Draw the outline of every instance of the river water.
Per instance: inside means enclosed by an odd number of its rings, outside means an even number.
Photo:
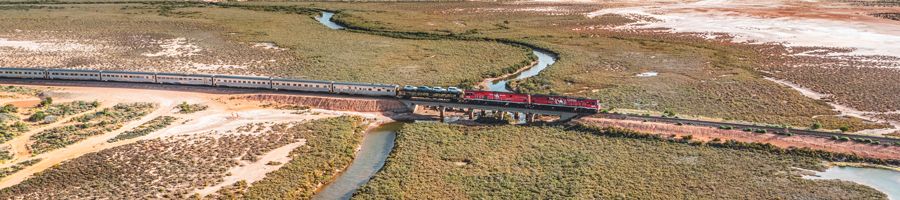
[[[384,124],[368,132],[364,138],[360,149],[352,163],[345,171],[341,173],[337,179],[330,183],[321,191],[312,198],[318,200],[349,199],[358,188],[368,182],[383,166],[394,145],[394,140],[396,137],[396,133],[402,126],[403,122],[395,122]]]
[[[351,165],[334,181],[328,185],[313,198],[315,199],[349,199],[356,190],[363,185],[381,169],[393,147],[397,129],[401,128],[403,123],[396,122],[382,125],[366,134],[362,143],[361,148]],[[900,172],[888,170],[872,168],[844,167],[833,167],[814,176],[805,177],[812,179],[837,179],[859,183],[876,189],[887,194],[891,200],[900,200]],[[489,84],[488,90],[495,91],[509,92],[507,84],[511,80],[519,80],[535,76],[548,67],[556,62],[556,57],[545,51],[533,49],[533,53],[538,57],[538,64],[518,74],[514,78],[496,81]],[[320,23],[331,29],[343,29],[344,27],[331,21],[334,13],[324,11],[321,16],[315,17]]]
[[[510,80],[519,80],[535,76],[548,67],[556,62],[556,58],[550,53],[542,50],[533,49],[533,53],[538,57],[538,63],[534,66],[520,73],[515,77]],[[488,85],[488,90],[493,91],[509,92],[507,84],[508,86],[509,79],[505,80],[501,80],[495,81]]]
[[[360,149],[352,163],[345,171],[341,173],[337,179],[327,185],[312,198],[315,199],[328,200],[335,199],[349,199],[357,189],[370,180],[383,166],[388,156],[394,145],[397,130],[402,127],[402,123],[390,123],[382,125],[366,134]],[[547,52],[539,50],[533,50],[533,52],[538,58],[538,63],[529,69],[520,73],[513,79],[518,80],[534,76],[552,64],[556,61],[554,56]],[[346,28],[331,21],[334,13],[328,12],[323,12],[321,16],[317,16],[316,20],[327,27],[334,30]],[[493,91],[508,91],[506,85],[509,80],[501,80],[491,84],[489,89]]]
[[[804,178],[815,179],[836,179],[854,182],[871,187],[888,195],[888,198],[892,200],[900,200],[900,172],[890,170],[873,168],[845,167],[832,167],[823,172],[817,173],[816,176],[807,176]]]
[[[341,29],[346,28],[338,24],[331,21],[332,16],[333,18],[334,13],[330,12],[322,12],[322,14],[321,16],[317,16],[316,19],[318,22],[324,25],[329,28],[334,29]]]

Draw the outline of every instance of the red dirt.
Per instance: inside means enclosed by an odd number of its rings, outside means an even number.
[[[885,159],[900,159],[900,147],[895,146],[873,145],[850,142],[841,142],[819,137],[799,135],[789,136],[785,136],[773,134],[763,134],[746,132],[738,130],[725,130],[709,127],[683,125],[683,126],[671,124],[652,122],[646,122],[626,120],[618,120],[599,118],[585,118],[574,121],[575,123],[603,127],[613,127],[624,128],[646,133],[662,135],[666,136],[675,135],[679,137],[686,135],[691,135],[694,140],[707,142],[717,138],[723,141],[728,140],[732,140],[742,142],[749,142],[768,143],[782,148],[795,147],[799,148],[806,147],[813,149],[835,152],[856,154],[865,157]]]
[[[402,112],[407,111],[407,108],[400,102],[396,100],[380,99],[360,99],[338,98],[311,96],[295,96],[287,95],[265,94],[256,94],[254,95],[249,95],[237,98],[247,100],[285,104],[294,104],[327,110],[346,111],[369,112]]]

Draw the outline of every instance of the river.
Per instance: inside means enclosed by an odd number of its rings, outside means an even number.
[[[528,69],[518,74],[514,78],[510,79],[494,81],[488,85],[488,90],[492,91],[509,92],[508,88],[508,82],[511,80],[519,80],[535,76],[548,67],[556,62],[556,58],[550,53],[542,50],[533,49],[533,54],[537,55],[538,61],[535,65]]]
[[[355,158],[349,167],[339,175],[337,179],[330,183],[322,190],[312,198],[318,200],[349,199],[358,188],[368,182],[383,166],[394,145],[394,140],[396,137],[396,131],[402,127],[403,122],[391,122],[380,126],[366,133],[360,149]]]
[[[884,169],[852,167],[832,167],[823,172],[819,172],[814,176],[805,176],[805,178],[814,179],[835,179],[853,182],[871,187],[886,194],[890,200],[900,200],[900,172]]]
[[[396,136],[396,132],[402,125],[402,123],[397,122],[382,125],[366,134],[359,151],[350,166],[335,180],[327,185],[312,198],[315,199],[349,199],[357,189],[363,185],[381,169],[394,145],[394,140]],[[535,76],[540,72],[556,62],[556,58],[551,53],[541,50],[533,49],[533,53],[537,56],[538,61],[535,65],[520,73],[510,80],[517,80]],[[322,12],[322,15],[315,18],[318,22],[331,29],[343,29],[346,28],[332,21],[331,20],[335,13],[329,12]],[[500,80],[490,84],[488,89],[492,91],[500,91],[509,92],[507,84],[509,80]]]

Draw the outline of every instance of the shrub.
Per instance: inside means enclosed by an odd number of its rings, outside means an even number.
[[[188,114],[205,110],[209,107],[207,105],[197,104],[188,104],[187,102],[183,102],[176,107],[179,109],[179,112],[177,113]]]
[[[53,101],[52,97],[46,97],[42,99],[39,105],[41,107],[46,107],[52,105]]]
[[[846,132],[850,130],[850,127],[846,126],[843,126],[839,127],[839,130],[842,132]]]
[[[764,129],[756,129],[752,132],[757,133],[766,133],[768,132]]]
[[[17,113],[18,111],[17,107],[13,105],[9,104],[0,107],[0,113]]]
[[[38,111],[36,112],[30,116],[28,120],[33,122],[37,122],[41,121],[45,119],[47,115],[42,111]]]
[[[810,128],[813,130],[816,130],[821,128],[822,126],[822,124],[818,122],[814,122],[811,126]]]

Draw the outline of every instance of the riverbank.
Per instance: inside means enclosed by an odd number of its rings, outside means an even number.
[[[354,198],[365,199],[406,198],[420,199],[511,198],[609,198],[684,199],[702,198],[721,199],[745,198],[758,199],[788,198],[786,195],[816,199],[873,199],[884,198],[884,194],[864,186],[845,182],[804,180],[793,167],[825,170],[819,159],[795,155],[780,155],[653,140],[609,137],[578,131],[568,131],[557,127],[490,126],[464,126],[435,123],[418,123],[406,126],[398,133],[396,148],[381,171],[355,194]]]

